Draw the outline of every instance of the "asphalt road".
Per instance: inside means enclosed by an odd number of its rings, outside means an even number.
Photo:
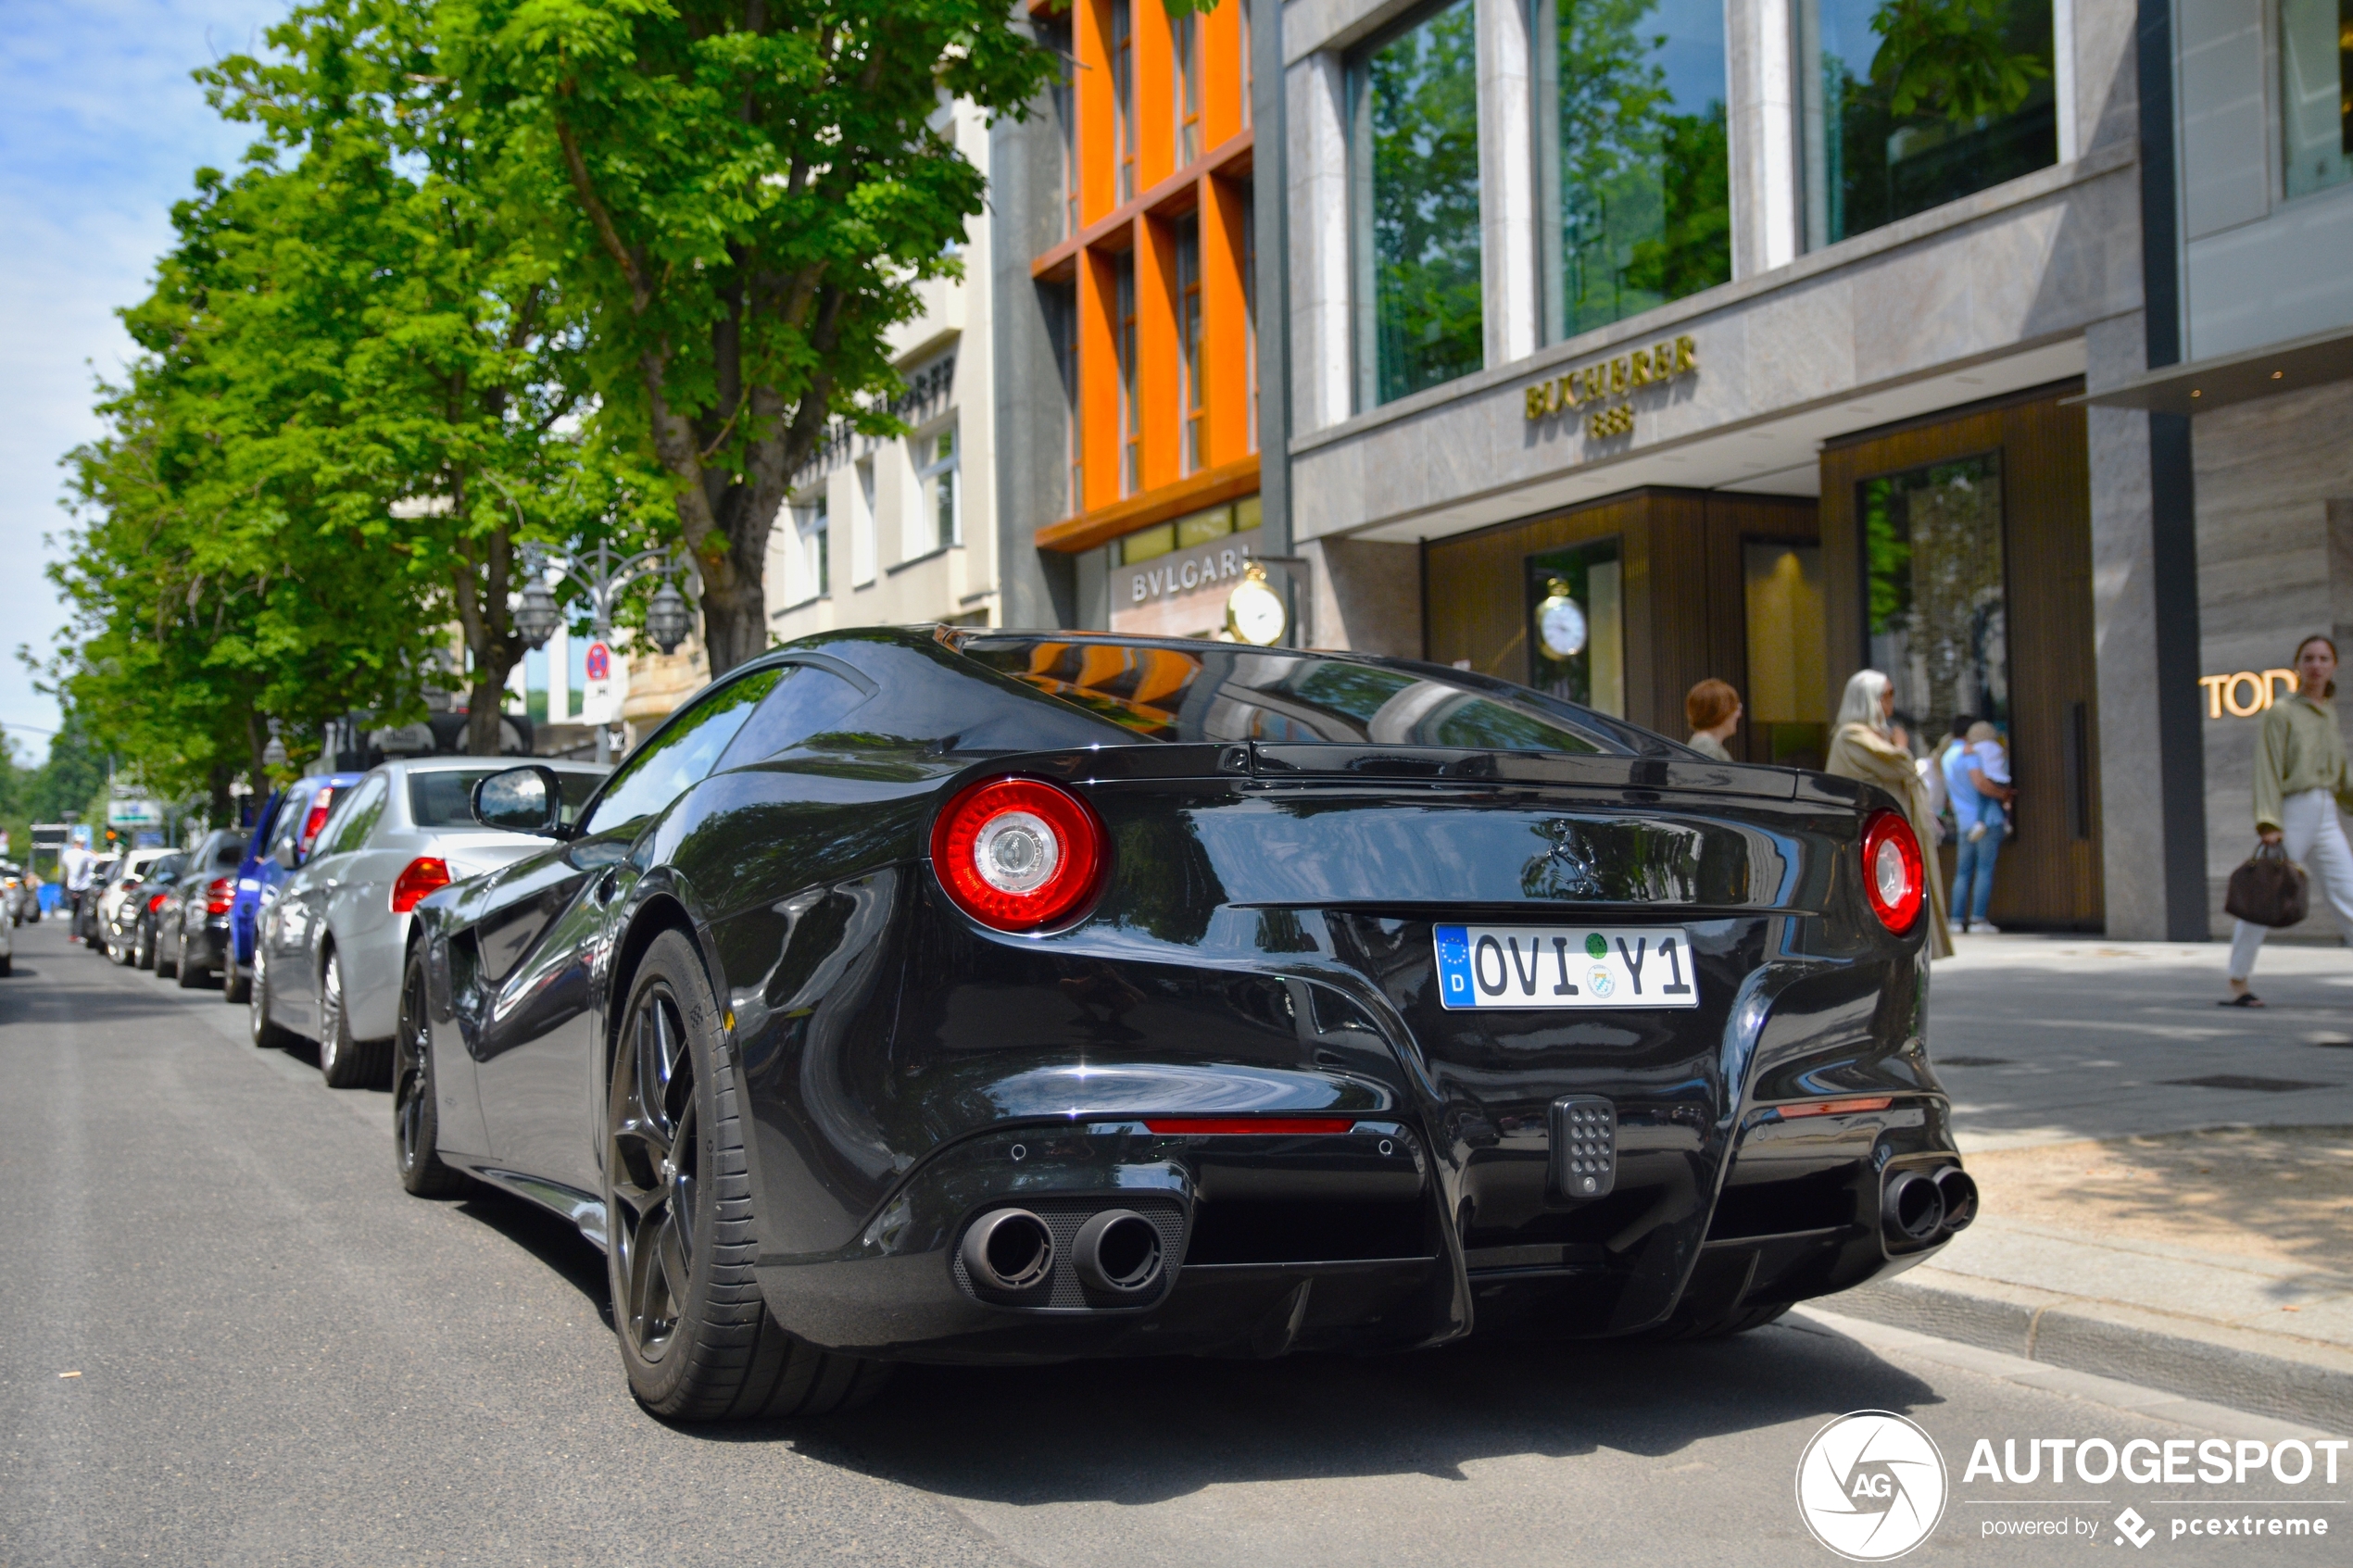
[[[1101,1363],[1023,1371],[907,1370],[875,1407],[838,1421],[683,1431],[648,1420],[628,1398],[609,1332],[601,1259],[563,1224],[495,1195],[446,1205],[408,1198],[392,1177],[387,1095],[327,1091],[304,1058],[245,1045],[243,1010],[88,956],[52,922],[19,931],[15,976],[0,985],[0,1564],[635,1563],[1209,1564],[1834,1563],[1802,1526],[1793,1480],[1806,1439],[1839,1412],[1876,1407],[1917,1419],[1944,1453],[1952,1498],[1937,1533],[1906,1562],[2032,1562],[2119,1549],[2109,1521],[2128,1503],[2158,1529],[2145,1555],[2189,1562],[2341,1559],[2353,1517],[2353,1460],[2334,1485],[2057,1486],[1963,1478],[1976,1439],[2280,1437],[2278,1424],[2158,1402],[2141,1391],[1833,1319],[1797,1318],[1734,1341],[1693,1347],[1464,1347],[1393,1359]],[[2172,1519],[2326,1517],[2336,1539],[2173,1540]],[[2070,1540],[1991,1534],[2005,1521],[2070,1519],[2084,1531]]]

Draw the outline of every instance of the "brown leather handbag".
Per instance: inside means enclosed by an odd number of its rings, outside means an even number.
[[[2225,912],[2258,925],[2275,928],[2295,925],[2305,919],[2309,910],[2309,882],[2305,871],[2288,859],[2283,844],[2259,844],[2253,855],[2233,872],[2227,886]]]

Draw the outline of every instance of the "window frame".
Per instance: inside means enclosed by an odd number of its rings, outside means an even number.
[[[923,555],[962,546],[964,542],[962,507],[963,490],[960,476],[962,447],[957,413],[951,411],[943,421],[921,431],[912,438],[919,451],[929,451],[931,458],[914,469],[921,506],[932,525]],[[948,514],[946,530],[940,529],[940,502],[944,494]],[[945,456],[940,453],[941,444],[946,444]]]

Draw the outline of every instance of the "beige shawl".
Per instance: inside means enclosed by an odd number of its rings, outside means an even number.
[[[1928,935],[1928,950],[1931,960],[1953,956],[1940,865],[1936,851],[1936,826],[1926,787],[1915,771],[1911,755],[1865,723],[1850,722],[1840,726],[1831,741],[1825,771],[1877,785],[1901,802],[1920,845],[1923,858],[1931,926]]]

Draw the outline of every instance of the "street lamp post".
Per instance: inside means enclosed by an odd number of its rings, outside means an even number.
[[[688,566],[673,548],[648,549],[623,557],[601,540],[589,551],[569,555],[526,546],[523,586],[515,614],[515,626],[532,648],[543,647],[563,619],[547,580],[548,573],[571,579],[587,596],[597,639],[609,642],[612,632],[611,610],[623,594],[642,576],[660,572],[665,579],[648,608],[647,635],[665,656],[674,651],[692,630],[692,610],[672,579]],[[610,763],[609,724],[595,725],[598,763]]]

